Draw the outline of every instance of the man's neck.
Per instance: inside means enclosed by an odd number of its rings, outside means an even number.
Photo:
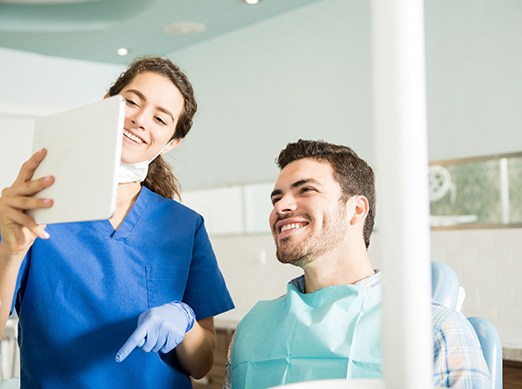
[[[339,285],[353,284],[375,273],[366,249],[365,249],[348,256],[345,256],[333,253],[326,253],[321,257],[316,259],[303,268],[305,277],[306,293],[311,293],[325,287]]]

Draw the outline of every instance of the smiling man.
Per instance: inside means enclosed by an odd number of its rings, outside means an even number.
[[[231,359],[227,362],[225,387],[253,389],[311,380],[338,378],[381,378],[381,273],[374,270],[368,254],[368,248],[375,218],[375,191],[374,174],[370,166],[348,147],[324,142],[300,140],[289,144],[279,155],[277,162],[281,171],[271,195],[273,209],[270,215],[270,224],[276,247],[276,255],[280,262],[293,264],[303,269],[303,275],[289,282],[286,295],[275,300],[258,302],[239,324],[231,346]],[[474,388],[490,388],[489,373],[473,328],[461,314],[433,302],[434,385],[445,387]]]

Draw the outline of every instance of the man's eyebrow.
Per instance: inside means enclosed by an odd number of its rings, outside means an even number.
[[[271,193],[270,198],[273,198],[274,196],[281,195],[282,193],[282,191],[280,190],[273,190]]]
[[[130,92],[137,95],[138,97],[144,101],[147,101],[147,99],[145,95],[141,92],[139,90],[133,89],[129,89],[124,92]],[[170,111],[165,108],[161,107],[162,106],[157,106],[156,109],[170,116],[173,122],[174,120],[175,122],[174,116]]]
[[[307,179],[302,179],[297,181],[291,185],[291,188],[294,189],[301,186],[305,185],[309,183],[314,183],[312,184],[320,185],[320,182],[315,179],[311,178],[305,178]]]
[[[317,185],[321,185],[320,182],[312,178],[308,178],[304,179],[301,179],[295,182],[291,185],[291,188],[294,189],[307,184],[312,183]],[[274,197],[275,196],[283,194],[282,190],[276,189],[271,192],[271,194],[270,198]]]

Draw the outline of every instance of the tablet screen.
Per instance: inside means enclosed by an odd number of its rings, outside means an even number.
[[[55,183],[37,194],[38,198],[52,198],[55,204],[50,208],[29,212],[38,224],[43,224],[108,219],[115,211],[117,187],[117,176],[120,163],[125,104],[123,98],[117,95],[98,102],[36,120],[33,141],[33,153],[44,147],[47,149],[47,155],[35,172],[34,179],[49,175],[55,176]]]

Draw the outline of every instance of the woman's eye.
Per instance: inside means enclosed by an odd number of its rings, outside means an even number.
[[[139,105],[134,101],[135,100],[129,99],[127,98],[126,101],[128,105],[137,106]]]
[[[157,121],[161,123],[163,125],[167,125],[167,124],[166,120],[161,117],[157,116],[155,117]]]

